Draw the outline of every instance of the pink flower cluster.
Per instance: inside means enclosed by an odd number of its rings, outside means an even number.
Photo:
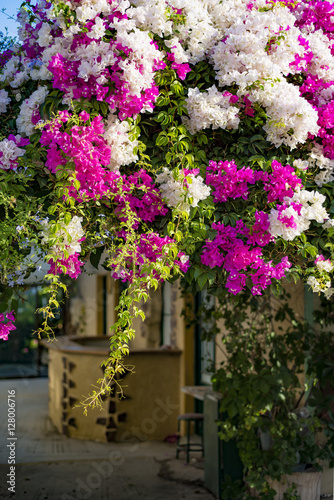
[[[223,94],[224,97],[229,97],[229,101],[231,104],[235,104],[239,101],[239,97],[238,96],[233,94],[228,91],[224,91]]]
[[[275,265],[271,262],[265,262],[262,253],[261,247],[269,242],[271,237],[267,230],[269,226],[268,215],[261,213],[257,213],[256,222],[251,231],[246,227],[242,221],[237,222],[236,227],[226,226],[220,222],[212,224],[212,228],[216,230],[217,234],[213,240],[207,240],[201,258],[202,263],[211,268],[220,267],[224,269],[228,274],[226,286],[229,292],[235,295],[241,292],[245,289],[247,278],[250,278],[252,285],[251,291],[253,295],[261,295],[263,290],[267,288],[271,284],[273,279],[281,279],[285,276],[285,272],[291,267],[287,257],[282,258],[281,262]]]
[[[248,97],[248,95],[247,95],[243,97],[243,104],[241,104],[241,107],[245,106],[244,107],[244,111],[245,115],[253,117],[255,112],[252,106],[253,104],[253,103]]]
[[[301,95],[309,101],[317,110],[319,118],[317,124],[321,127],[317,135],[323,147],[323,152],[326,158],[334,159],[334,143],[333,134],[334,122],[333,118],[334,104],[334,97],[333,92],[325,91],[334,85],[334,81],[323,80],[313,73],[310,67],[313,57],[311,50],[307,50],[304,56],[305,60],[304,69],[306,73],[306,77],[300,88]],[[328,38],[331,52],[334,56],[334,7],[331,2],[318,0],[312,0],[299,4],[298,9],[300,11],[296,25],[300,28],[311,27],[313,33],[319,30]],[[300,37],[300,43],[309,49],[307,42],[303,37]]]
[[[138,220],[134,222],[134,227],[138,228],[140,221],[147,222],[153,222],[157,216],[166,214],[168,210],[162,200],[161,195],[152,178],[143,168],[140,171],[126,177],[125,174],[122,178],[123,186],[122,184],[123,194],[115,198],[118,203],[118,206],[115,212],[121,214],[122,218],[126,208],[126,203],[128,203],[130,208],[137,216]]]
[[[257,245],[261,247],[265,246],[275,239],[273,237],[269,232],[270,224],[269,217],[267,213],[256,211],[255,214],[255,222],[252,227],[248,234],[246,233],[248,237],[247,243],[251,245]]]
[[[313,52],[310,49],[309,42],[305,38],[300,35],[298,38],[298,40],[301,46],[305,47],[306,50],[304,52],[302,56],[298,54],[295,54],[295,59],[289,64],[294,70],[298,72],[305,71],[307,68],[311,63],[314,56]]]
[[[264,188],[268,193],[268,202],[283,201],[285,197],[292,197],[296,189],[303,187],[301,180],[295,175],[295,169],[289,165],[284,166],[278,161],[274,160],[271,165],[272,171],[271,175],[266,172],[258,172],[258,178],[264,182]]]
[[[67,123],[71,116],[68,112],[62,111],[59,118],[50,125],[46,125],[40,140],[42,145],[48,147],[46,165],[54,174],[60,166],[65,166],[69,162],[73,164],[77,180],[80,182],[80,187],[77,191],[73,186],[69,194],[77,199],[101,197],[105,194],[115,194],[115,200],[118,205],[115,211],[120,217],[124,217],[127,203],[140,221],[153,222],[157,216],[166,214],[168,210],[163,202],[159,191],[155,186],[152,177],[143,170],[128,176],[122,176],[117,172],[112,172],[105,168],[110,164],[111,148],[103,137],[104,129],[101,116],[94,117],[88,125],[89,118],[88,112],[82,111],[79,116],[84,124],[71,127],[68,131],[62,131],[63,124]],[[122,194],[118,194],[121,186]],[[140,222],[136,222],[137,228]]]
[[[48,65],[48,70],[53,74],[53,87],[62,90],[68,98],[78,99],[83,98],[89,100],[94,96],[99,101],[104,101],[114,110],[118,110],[118,115],[121,120],[135,115],[147,109],[154,109],[154,103],[159,93],[158,87],[152,80],[147,87],[142,89],[140,93],[131,91],[131,82],[127,81],[126,68],[124,61],[131,58],[132,48],[123,45],[117,38],[114,32],[115,39],[109,39],[109,45],[108,54],[112,55],[112,63],[96,74],[83,75],[81,71],[81,57],[76,57],[69,59],[58,53],[52,57]],[[74,54],[77,48],[85,47],[88,53],[92,46],[93,54],[101,40],[88,36],[94,27],[95,22],[88,22],[85,27],[86,32],[81,32],[73,36],[71,50]],[[151,75],[166,65],[160,61],[160,54],[157,44],[152,40],[151,44],[157,51],[157,57],[151,68]],[[103,21],[106,29],[111,30],[107,19]],[[97,64],[103,63],[101,55],[97,57]],[[138,67],[139,75],[143,69]],[[101,21],[101,17],[97,16],[97,20]]]
[[[327,34],[328,37],[331,41],[334,37],[334,5],[330,2],[326,0],[309,0],[306,2],[301,2],[297,5],[289,2],[288,6],[292,9],[298,8],[301,12],[298,17],[296,24],[299,28],[310,26],[314,32],[320,30]],[[332,46],[332,54],[334,54],[334,46]]]
[[[7,341],[10,331],[15,330],[16,328],[13,323],[15,321],[14,312],[15,311],[12,311],[6,314],[0,314],[0,339]],[[6,323],[5,321],[5,316],[7,321]]]
[[[206,184],[210,185],[213,189],[213,197],[215,202],[225,202],[230,198],[236,199],[241,197],[247,201],[248,195],[248,190],[249,184],[255,184],[255,172],[249,167],[243,167],[239,169],[233,160],[231,161],[219,161],[218,163],[214,161],[210,161],[206,171],[213,173],[207,173],[206,178]]]
[[[323,81],[315,75],[308,75],[300,89],[301,94],[317,109],[318,115],[318,121],[317,123],[320,127],[318,134],[318,137],[321,141],[323,148],[324,155],[330,159],[334,159],[334,141],[333,137],[334,121],[333,117],[334,107],[334,100],[333,91],[330,93],[332,94],[330,100],[325,103],[322,95],[328,89],[334,85],[334,81]]]
[[[67,131],[62,131],[63,124],[66,124],[70,120],[71,116],[67,111],[61,111],[57,119],[51,124],[46,125],[41,137],[40,142],[43,146],[47,147],[47,158],[46,165],[54,174],[59,167],[67,165],[69,162],[74,165],[77,180],[81,183],[77,195],[74,188],[71,196],[79,198],[94,198],[102,195],[109,190],[108,181],[112,183],[117,176],[102,167],[110,164],[111,148],[103,137],[104,127],[101,115],[92,119],[90,125],[87,122],[90,118],[87,112],[83,111],[79,116],[85,124],[81,125],[76,125],[72,127]]]
[[[276,160],[271,163],[272,173],[261,171],[256,171],[249,167],[244,167],[238,168],[234,161],[219,161],[218,164],[214,161],[210,161],[207,168],[207,172],[206,183],[213,187],[213,196],[215,202],[225,202],[230,198],[234,199],[241,198],[247,200],[249,193],[249,186],[254,184],[259,181],[263,182],[264,189],[268,194],[268,203],[279,201],[283,201],[284,197],[292,197],[294,192],[298,187],[302,187],[301,181],[295,174],[295,169],[289,165],[284,166]]]
[[[50,268],[49,273],[56,275],[59,274],[63,274],[62,266],[66,267],[66,273],[69,277],[73,279],[77,279],[80,274],[81,274],[82,270],[81,268],[85,263],[79,260],[80,254],[76,253],[71,255],[67,258],[58,259],[54,261],[52,260],[49,261]]]
[[[144,268],[151,263],[154,263],[163,259],[168,253],[168,247],[176,242],[173,239],[167,236],[163,237],[156,233],[149,233],[147,234],[141,234],[138,243],[135,254],[133,254],[128,259],[127,266],[126,268],[118,269],[116,264],[111,265],[114,270],[112,272],[112,277],[116,279],[120,279],[125,282],[129,280],[131,283],[134,278],[140,276],[142,277],[146,275],[147,269]],[[190,266],[189,259],[183,252],[180,252],[174,262],[174,264],[178,266],[182,272],[186,272]],[[160,281],[163,279],[160,273],[154,270],[152,276]],[[126,234],[123,234],[123,237],[126,241]]]
[[[191,70],[191,69],[188,63],[176,63],[175,61],[175,57],[173,53],[167,53],[167,59],[172,62],[171,67],[171,68],[175,70],[178,76],[181,80],[185,80],[186,76]]]

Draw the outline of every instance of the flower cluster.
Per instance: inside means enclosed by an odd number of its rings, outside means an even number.
[[[7,341],[8,340],[8,336],[10,332],[16,329],[16,328],[13,323],[15,320],[14,312],[12,311],[6,314],[0,314],[0,339]]]
[[[300,273],[304,272],[314,290],[331,290],[333,222],[328,219],[332,208],[327,189],[334,181],[334,92],[333,5],[321,0],[286,2],[259,0],[131,0],[70,0],[63,2],[40,0],[36,6],[29,3],[18,14],[20,42],[0,56],[0,113],[8,135],[0,136],[0,175],[25,180],[25,185],[16,189],[3,211],[13,230],[9,240],[14,258],[7,275],[12,276],[27,253],[15,228],[24,224],[34,243],[49,248],[51,274],[65,273],[74,278],[79,275],[85,258],[100,244],[110,256],[113,277],[129,281],[151,276],[163,280],[163,262],[177,273],[185,273],[193,263],[193,278],[207,272],[212,284],[216,274],[206,268],[222,269],[227,290],[234,295],[249,286],[254,294],[261,294],[275,280],[281,280],[287,273],[292,261]],[[299,265],[305,242],[316,241],[313,234],[328,231],[328,255]],[[21,191],[36,203],[21,219],[17,214],[22,210]],[[35,239],[36,218],[39,211],[43,229]],[[287,250],[284,257],[276,251],[276,243]],[[55,220],[49,223],[45,218],[55,209]]]
[[[8,104],[12,101],[10,99],[8,96],[8,92],[6,90],[2,89],[0,91],[0,113],[6,113]]]
[[[41,118],[39,112],[39,107],[44,101],[49,92],[46,86],[43,86],[31,94],[31,96],[22,103],[19,115],[18,116],[16,124],[17,124],[17,129],[19,133],[28,136],[32,135],[34,132],[34,126],[39,122]]]
[[[156,180],[160,185],[159,188],[163,198],[167,200],[167,205],[170,207],[176,207],[183,211],[190,212],[190,207],[196,207],[201,200],[205,200],[210,194],[210,188],[204,184],[203,178],[199,175],[199,171],[195,169],[191,171],[186,170],[176,179],[174,178],[173,173],[166,168],[164,168],[162,173],[157,175]]]
[[[114,114],[110,113],[108,117],[108,121],[104,133],[104,137],[111,149],[110,160],[108,167],[110,170],[118,172],[122,165],[128,165],[138,160],[138,156],[134,153],[134,149],[138,147],[138,141],[130,139],[130,133],[131,128],[129,124],[126,120],[121,122]]]
[[[50,266],[50,273],[59,274],[64,271],[72,278],[77,278],[81,271],[81,266],[84,264],[79,259],[81,251],[81,243],[84,239],[84,232],[81,224],[83,219],[75,216],[66,224],[63,222],[59,222],[59,230],[56,226],[56,231],[53,231],[53,227],[48,220],[42,220],[41,224],[43,228],[41,244],[48,245],[52,257],[49,262]]]
[[[321,271],[325,271],[328,272],[332,271],[334,267],[332,263],[329,259],[325,259],[325,257],[321,254],[320,256],[319,254],[315,260],[315,264],[317,268]]]
[[[214,129],[237,129],[240,122],[240,119],[238,115],[239,111],[238,107],[234,106],[229,93],[220,93],[215,85],[204,92],[200,92],[198,88],[188,89],[188,97],[186,100],[186,106],[189,118],[184,118],[183,122],[191,133],[194,134],[200,130],[211,127]]]
[[[116,196],[115,200],[118,202],[118,206],[115,211],[123,219],[126,212],[126,204],[128,204],[132,212],[136,215],[136,219],[133,224],[134,227],[138,227],[141,222],[153,222],[159,215],[162,216],[167,214],[168,210],[164,204],[159,191],[150,175],[143,169],[131,175],[122,177],[122,188],[123,192],[121,196]]]
[[[151,263],[163,262],[169,254],[171,248],[175,245],[175,241],[171,238],[167,236],[163,237],[156,233],[149,233],[147,234],[142,234],[137,245],[134,253],[126,259],[126,267],[121,267],[117,264],[112,264],[111,266],[113,270],[111,274],[113,278],[131,282],[138,276],[145,276],[147,273]],[[190,265],[189,261],[189,257],[182,252],[179,252],[176,259],[174,259],[174,264],[184,273],[188,270]],[[162,280],[162,275],[158,268],[157,270],[153,270],[152,277],[160,281]],[[123,233],[123,237],[126,239],[127,235]]]
[[[230,197],[231,199],[242,198],[247,201],[248,195],[248,190],[249,184],[254,184],[256,180],[255,170],[249,168],[243,167],[239,169],[238,168],[234,161],[220,161],[218,162],[210,161],[207,169],[206,184],[213,186],[213,197],[215,202],[226,202]]]
[[[248,199],[249,193],[249,187],[257,182],[262,182],[264,189],[268,194],[267,199],[268,203],[282,201],[286,197],[292,197],[295,191],[302,186],[301,180],[296,176],[294,168],[289,165],[284,166],[279,162],[275,160],[271,164],[271,173],[246,167],[238,168],[234,161],[222,161],[218,162],[210,161],[207,170],[206,183],[214,188],[213,195],[215,202],[225,202],[230,198],[234,199],[239,198]]]
[[[334,266],[330,260],[326,258],[321,254],[316,257],[314,264],[315,264],[315,273],[309,276],[307,283],[311,287],[313,292],[318,293],[323,293],[328,300],[334,293],[334,289],[331,285],[331,281],[329,273],[334,270]]]
[[[281,236],[285,241],[290,241],[299,236],[309,228],[312,220],[322,224],[330,217],[323,205],[325,201],[325,196],[317,192],[313,191],[302,190],[295,193],[291,198],[285,197],[283,205],[278,205],[276,209],[272,208],[269,217],[270,225],[269,230],[270,234],[276,238]]]
[[[254,295],[261,295],[263,291],[272,283],[272,279],[282,280],[291,265],[286,256],[279,263],[275,265],[271,262],[265,262],[260,245],[257,245],[254,236],[245,243],[243,240],[250,237],[250,230],[244,225],[242,221],[238,221],[236,227],[226,226],[220,222],[212,224],[212,229],[216,230],[217,234],[213,240],[207,240],[201,258],[202,263],[212,268],[219,266],[227,272],[227,276],[226,287],[230,293],[237,294],[245,290],[247,277],[251,279],[252,286],[251,290]],[[263,226],[257,236],[261,238],[263,231]],[[260,216],[257,221],[257,225],[256,229],[259,229]]]
[[[109,189],[107,181],[112,181],[116,175],[111,175],[102,167],[110,165],[111,158],[111,149],[104,137],[104,127],[101,116],[97,116],[92,119],[90,124],[86,123],[90,118],[87,112],[83,111],[79,116],[84,125],[75,125],[63,131],[63,125],[70,121],[71,114],[66,111],[59,113],[59,118],[46,125],[42,133],[40,141],[41,145],[47,148],[47,160],[45,164],[54,174],[60,166],[64,166],[71,162],[74,166],[76,177],[80,184],[77,195],[73,189],[72,196],[93,198],[102,194]]]
[[[23,148],[29,144],[29,139],[23,138],[18,134],[15,137],[12,133],[8,137],[0,142],[0,169],[8,170],[9,169],[15,169],[18,165],[17,159],[25,154],[25,150]]]
[[[133,21],[130,21],[124,11],[128,5],[126,0],[115,3],[103,2],[103,7],[98,4],[93,6],[90,2],[74,8],[78,20],[77,24],[63,31],[63,36],[54,38],[43,37],[43,45],[49,42],[49,46],[44,51],[42,59],[53,76],[53,87],[64,91],[66,100],[83,98],[90,99],[94,96],[97,100],[106,102],[112,110],[117,110],[121,119],[135,115],[143,111],[152,109],[155,100],[158,94],[158,89],[154,81],[154,72],[161,67],[163,55],[159,51],[146,32],[139,30]],[[104,16],[103,20],[99,16],[101,9]]]

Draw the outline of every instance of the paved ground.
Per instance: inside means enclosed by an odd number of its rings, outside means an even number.
[[[76,440],[61,436],[56,432],[47,416],[47,379],[32,379],[27,378],[19,380],[0,380],[0,500],[137,500],[214,500],[213,496],[203,487],[203,463],[193,455],[190,466],[186,464],[183,458],[175,460],[175,445],[161,442],[148,442],[133,444],[100,443],[84,440]],[[16,390],[16,423],[15,440],[8,436],[7,419],[7,400],[8,390]],[[8,460],[14,452],[16,461],[15,474],[15,493],[8,492],[10,467]]]

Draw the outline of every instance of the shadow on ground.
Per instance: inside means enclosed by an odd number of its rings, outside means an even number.
[[[0,434],[1,438],[0,461],[0,500],[137,500],[141,499],[152,500],[214,500],[213,496],[203,487],[203,463],[196,453],[192,455],[190,464],[186,464],[183,455],[176,461],[175,454],[175,444],[161,442],[101,443],[84,440],[76,440],[59,435],[49,420],[47,410],[48,398],[47,379],[0,380]],[[16,390],[16,421],[15,440],[8,436],[7,417],[7,400],[8,390]],[[9,491],[9,467],[8,460],[11,448],[7,445],[15,442],[15,494]]]

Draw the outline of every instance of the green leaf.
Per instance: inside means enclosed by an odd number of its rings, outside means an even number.
[[[103,102],[100,102],[100,109],[102,114],[106,117],[108,113],[108,106],[105,102],[101,101]]]
[[[5,313],[8,309],[8,303],[6,302],[2,302],[1,300],[0,305],[0,314]]]
[[[64,217],[64,222],[66,226],[70,224],[68,223],[70,223],[72,219],[71,214],[67,212]]]
[[[202,291],[205,285],[208,280],[208,274],[205,272],[203,272],[198,278],[197,282],[198,282],[200,288]]]
[[[311,245],[308,245],[304,247],[305,250],[310,256],[315,258],[316,257],[318,253],[318,249],[315,247]]]
[[[9,287],[8,287],[1,293],[0,298],[0,303],[5,303],[7,309],[7,305],[13,294],[13,289]]]
[[[195,269],[194,274],[194,278],[196,281],[198,277],[203,273],[203,269],[199,268],[197,268],[198,269]]]
[[[265,138],[261,135],[257,134],[253,136],[252,136],[250,140],[251,143],[255,141],[260,141],[264,139]]]

